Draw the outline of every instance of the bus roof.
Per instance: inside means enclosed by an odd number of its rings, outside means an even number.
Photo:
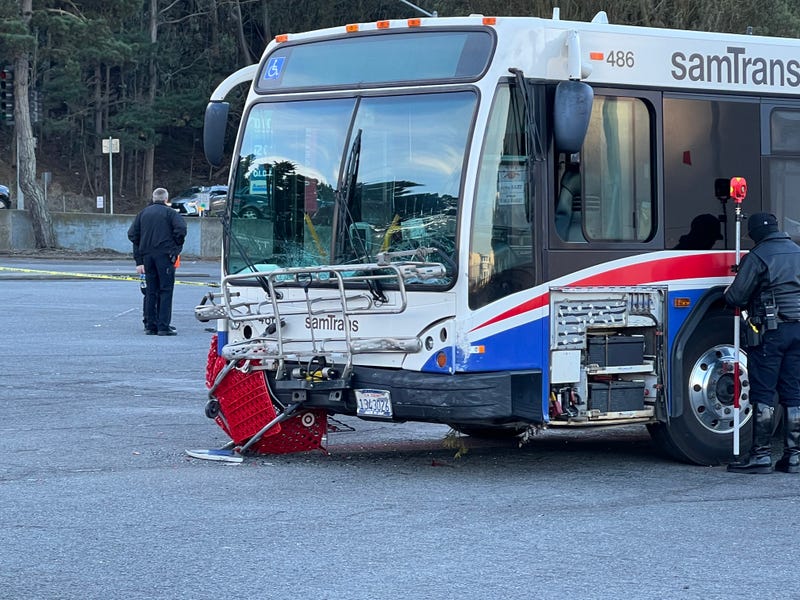
[[[684,89],[765,94],[797,94],[800,87],[800,43],[796,39],[737,34],[691,31],[610,24],[602,17],[589,22],[559,20],[556,12],[553,19],[530,17],[487,17],[482,15],[377,21],[278,36],[265,50],[265,57],[279,45],[311,42],[317,40],[409,31],[421,32],[440,29],[489,28],[497,33],[497,46],[489,75],[504,76],[510,67],[521,69],[527,77],[550,80],[576,78],[569,68],[569,55],[576,47],[580,57],[581,79],[592,84],[643,86],[659,89]],[[570,50],[569,37],[578,39],[579,43]]]

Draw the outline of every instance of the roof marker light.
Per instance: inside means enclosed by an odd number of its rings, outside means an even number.
[[[351,33],[356,32],[360,29],[358,24],[349,24],[345,26],[345,28],[346,32]]]
[[[410,27],[417,27],[421,26],[421,19],[419,18],[412,18],[407,20],[407,25]]]
[[[387,29],[390,27],[390,23],[387,19],[382,21],[377,21],[376,24],[377,29]]]
[[[288,41],[288,34],[282,34],[275,36],[275,39],[276,43],[282,43]]]
[[[482,20],[483,25],[496,25],[497,20],[496,17],[484,17]]]

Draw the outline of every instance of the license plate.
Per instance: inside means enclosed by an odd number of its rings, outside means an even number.
[[[388,418],[392,418],[393,414],[389,391],[385,390],[365,389],[356,389],[355,392],[357,407],[357,416]]]

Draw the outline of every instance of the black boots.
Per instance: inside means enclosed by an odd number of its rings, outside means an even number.
[[[771,460],[771,444],[772,424],[774,411],[772,407],[761,405],[753,405],[753,432],[754,436],[753,443],[749,456],[728,465],[727,470],[731,472],[744,473],[769,473],[773,471]],[[784,450],[783,455],[776,463],[774,469],[780,471],[788,473],[800,473],[800,407],[784,407]]]
[[[775,469],[787,473],[800,473],[800,407],[784,407],[784,450],[782,458],[777,461],[775,465]]]
[[[753,443],[748,457],[742,459],[728,465],[727,470],[731,472],[740,473],[763,474],[771,473],[773,469],[771,455],[771,443],[774,408],[767,405],[753,404]]]

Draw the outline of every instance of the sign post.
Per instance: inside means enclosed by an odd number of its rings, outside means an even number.
[[[113,192],[113,180],[112,157],[114,153],[119,153],[119,139],[110,137],[107,139],[102,139],[102,152],[109,155],[109,204],[110,214],[114,215]]]

